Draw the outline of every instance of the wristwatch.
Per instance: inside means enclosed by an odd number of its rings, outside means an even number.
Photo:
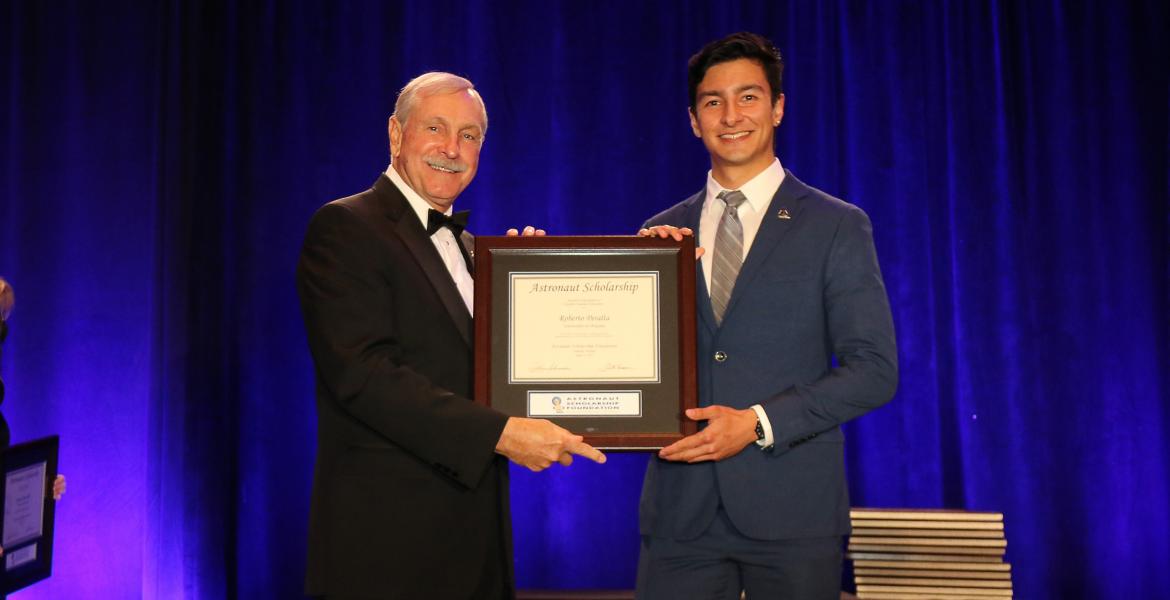
[[[762,421],[757,417],[757,422],[755,426],[756,440],[757,442],[761,442],[766,439],[765,433]]]

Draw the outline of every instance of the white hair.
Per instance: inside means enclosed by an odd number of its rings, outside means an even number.
[[[488,122],[486,107],[481,97],[471,82],[465,78],[446,72],[429,72],[416,77],[406,84],[399,93],[392,117],[397,117],[399,123],[405,125],[413,109],[420,98],[434,95],[458,92],[466,90],[480,105],[483,119],[484,133],[486,133]]]

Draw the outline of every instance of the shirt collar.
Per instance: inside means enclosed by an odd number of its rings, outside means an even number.
[[[418,217],[425,230],[429,217],[429,211],[434,208],[408,185],[398,172],[390,165],[386,170],[385,174],[395,185],[407,200],[411,207]],[[449,207],[444,213],[449,216],[453,213],[453,207]]]
[[[752,211],[760,211],[766,208],[778,190],[785,177],[785,172],[778,158],[775,158],[773,162],[764,170],[739,188],[744,195]],[[725,190],[713,177],[712,171],[708,171],[705,205],[709,208],[719,193]]]

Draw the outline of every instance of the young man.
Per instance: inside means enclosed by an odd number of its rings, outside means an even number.
[[[780,54],[764,37],[740,32],[706,45],[688,64],[691,128],[709,152],[712,166],[702,191],[648,220],[643,235],[675,235],[697,231],[702,254],[697,292],[700,408],[688,411],[687,417],[703,422],[700,432],[663,449],[648,467],[640,507],[640,528],[643,541],[638,577],[639,599],[736,599],[743,590],[749,599],[837,599],[840,586],[842,537],[847,533],[849,501],[844,472],[843,437],[839,425],[888,402],[897,384],[896,349],[891,315],[872,240],[871,224],[862,210],[804,184],[782,167],[774,152],[774,132],[784,117]]]

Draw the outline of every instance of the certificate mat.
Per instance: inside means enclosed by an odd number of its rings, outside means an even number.
[[[3,504],[3,518],[0,522],[0,542],[5,550],[0,562],[0,593],[8,594],[51,576],[55,502],[52,497],[52,484],[57,475],[59,438],[55,435],[12,446],[2,451],[3,477],[0,477],[0,498]]]
[[[615,271],[609,272],[548,272],[509,273],[509,383],[574,381],[655,382],[660,381],[658,272]]]
[[[692,238],[679,241],[629,236],[575,236],[497,237],[476,237],[475,266],[475,399],[509,415],[547,419],[586,437],[586,441],[601,448],[647,450],[662,447],[694,431],[695,423],[682,417],[683,409],[695,406],[694,338],[695,334],[694,285],[696,265]]]

